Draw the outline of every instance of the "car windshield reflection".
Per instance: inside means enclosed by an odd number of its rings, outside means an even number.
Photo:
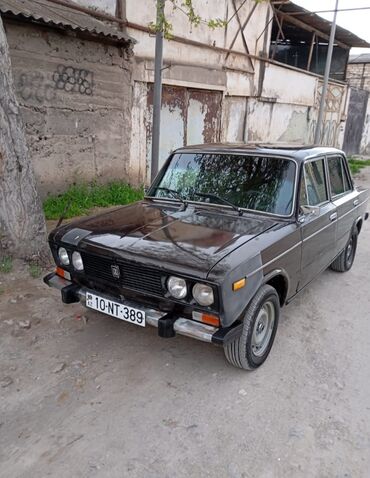
[[[172,157],[158,184],[151,189],[151,196],[158,197],[175,198],[174,190],[180,200],[221,204],[228,204],[236,208],[241,208],[285,216],[292,215],[296,165],[293,160],[274,157],[230,154],[178,153]]]

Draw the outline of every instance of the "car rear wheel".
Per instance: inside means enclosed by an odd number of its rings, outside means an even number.
[[[278,324],[280,311],[279,298],[275,289],[269,285],[264,285],[259,290],[252,300],[245,313],[242,330],[239,336],[234,339],[230,342],[224,345],[224,350],[226,358],[230,363],[236,367],[248,370],[252,370],[258,368],[266,359],[271,349],[275,336]]]
[[[356,252],[357,246],[357,241],[358,235],[357,230],[352,232],[348,242],[347,242],[346,246],[336,259],[335,259],[331,265],[331,269],[337,272],[345,272],[351,269],[353,264]]]

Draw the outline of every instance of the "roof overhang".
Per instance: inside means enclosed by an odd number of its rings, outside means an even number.
[[[283,18],[284,20],[311,31],[319,35],[319,37],[321,32],[323,38],[328,39],[329,37],[332,23],[318,15],[288,0],[271,0],[271,3],[279,17]],[[350,48],[353,47],[370,48],[370,44],[353,33],[338,25],[336,27],[335,40],[339,46]]]
[[[351,55],[349,61],[350,64],[357,64],[370,63],[370,53],[363,53],[365,54],[355,55]]]
[[[8,17],[45,24],[56,28],[78,32],[96,37],[104,38],[115,43],[119,43],[128,45],[137,42],[132,38],[123,31],[108,23],[106,23],[83,11],[76,10],[73,3],[66,0],[61,4],[56,3],[51,0],[0,0],[0,13]],[[67,3],[71,3],[71,6],[67,6]]]

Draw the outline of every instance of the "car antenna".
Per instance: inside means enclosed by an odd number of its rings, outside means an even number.
[[[66,215],[70,208],[72,201],[72,199],[70,199],[66,205],[60,217],[56,226],[57,229],[61,224],[65,218]]]

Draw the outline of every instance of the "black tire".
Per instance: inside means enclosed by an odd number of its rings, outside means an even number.
[[[280,304],[278,295],[275,289],[269,285],[263,285],[256,294],[246,310],[243,322],[243,328],[239,337],[224,345],[224,351],[226,359],[234,366],[246,370],[253,370],[259,367],[266,359],[270,351],[274,341],[278,324],[280,311]],[[270,337],[266,337],[266,345],[258,351],[258,347],[252,343],[258,333],[258,328],[257,319],[260,315],[259,322],[265,311],[268,305],[269,310],[274,310],[274,319],[272,324],[268,323]]]
[[[358,235],[357,229],[354,229],[351,233],[351,235],[344,249],[339,255],[332,263],[330,267],[333,270],[337,272],[345,272],[351,269],[353,264],[356,252]]]

